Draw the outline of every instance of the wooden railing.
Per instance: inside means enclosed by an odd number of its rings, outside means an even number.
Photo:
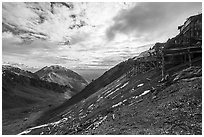
[[[193,65],[192,64],[192,54],[201,53],[202,53],[202,47],[200,46],[190,46],[188,47],[183,47],[177,48],[165,49],[163,50],[161,55],[162,67],[161,66],[162,70],[162,77],[164,77],[165,69],[165,65],[168,64],[172,63],[170,62],[171,63],[167,62],[167,64],[165,59],[165,58],[169,58],[170,57],[184,55],[185,59],[187,55],[188,57],[189,66]]]

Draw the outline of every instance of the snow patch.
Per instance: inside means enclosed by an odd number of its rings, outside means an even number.
[[[111,95],[120,89],[126,86],[129,82],[127,82],[124,84],[122,85],[124,86],[118,87],[120,85],[117,85],[118,88],[106,96],[105,98],[109,97]],[[106,94],[110,92],[109,90]]]
[[[107,90],[103,92],[105,96],[106,95],[108,94],[113,90],[108,90],[110,89]],[[115,88],[117,88],[116,90],[119,89],[121,89],[117,87],[121,86],[120,85],[119,83]],[[106,93],[106,91],[107,91],[107,92]]]
[[[130,91],[131,93],[134,92],[135,89],[133,87]]]
[[[101,98],[98,98],[96,102],[99,102],[102,98],[103,100],[103,97],[99,97]]]
[[[112,92],[105,97],[106,99],[108,97],[120,89],[121,88],[118,88]]]
[[[127,82],[121,87],[120,88],[126,87],[125,86],[130,82]]]
[[[79,118],[82,119],[88,115],[86,114],[82,116]]]
[[[144,83],[140,83],[142,84],[137,85],[137,87],[140,87],[144,85]]]
[[[89,109],[93,109],[94,104],[92,104],[87,108]]]
[[[64,118],[60,120],[52,123],[45,124],[38,126],[30,128],[16,135],[21,135],[30,133],[33,129],[36,129],[49,126],[55,126],[60,123],[63,122],[67,121],[68,119],[69,118]]]
[[[120,102],[112,106],[112,108],[116,107],[122,104],[124,102]]]
[[[134,97],[131,97],[135,99],[139,97],[137,96],[133,96]]]
[[[82,112],[84,110],[82,109],[78,112]]]
[[[16,135],[21,135],[30,133],[32,130],[33,129],[28,129],[24,131]]]
[[[108,117],[106,116],[104,117],[103,118],[103,119],[98,122],[95,122],[94,125],[96,125],[92,128],[95,129]]]
[[[142,96],[150,92],[150,90],[147,90],[145,91],[141,94],[138,96]]]
[[[70,93],[71,92],[65,92],[64,95],[65,100],[66,99],[70,99],[71,98]]]

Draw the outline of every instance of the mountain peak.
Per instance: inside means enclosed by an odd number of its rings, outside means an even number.
[[[67,68],[59,65],[52,65],[50,66],[46,66],[41,69],[44,70],[52,70],[57,71],[61,70],[62,71],[72,71]]]
[[[72,88],[76,89],[76,91],[80,91],[88,84],[84,79],[84,78],[75,72],[66,68],[66,67],[61,66],[57,65],[53,65],[49,66],[46,66],[40,70],[34,73],[36,74],[42,79],[47,81],[57,83],[61,85],[66,85]]]

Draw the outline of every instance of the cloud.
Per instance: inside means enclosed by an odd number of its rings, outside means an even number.
[[[9,39],[8,41],[12,44],[17,44],[22,42],[22,39],[19,37],[15,35],[12,34],[14,33],[8,32],[3,32],[2,35],[2,41]]]
[[[76,62],[79,60],[75,59],[74,59],[66,57],[58,57],[50,55],[46,56],[41,55],[43,56],[39,57],[35,58],[37,59],[34,59],[42,63],[57,64],[64,64]]]
[[[129,58],[137,55],[141,52],[149,48],[148,46],[140,48],[139,47],[146,44],[150,44],[162,39],[166,40],[171,36],[177,32],[177,26],[183,23],[186,18],[198,12],[201,8],[201,3],[119,3],[54,3],[51,7],[51,3],[45,2],[35,3],[31,2],[25,3],[8,3],[4,2],[2,5],[2,46],[3,60],[5,61],[9,60],[17,62],[21,61],[21,62],[32,66],[37,65],[41,66],[55,64],[62,64],[70,68],[76,67],[109,68],[114,65]],[[69,8],[67,5],[73,5]]]
[[[68,8],[66,3],[54,3],[53,5],[49,3],[31,3],[33,2],[27,3],[8,3],[4,2],[3,5],[3,9],[2,14],[3,18],[3,31],[10,31],[16,35],[19,35],[22,39],[30,41],[37,39],[45,39],[49,41],[56,42],[63,42],[69,40],[70,36],[74,33],[72,30],[74,28],[79,28],[85,25],[86,24],[84,20],[85,18],[76,14],[74,20],[72,14],[74,14],[72,10],[72,8]]]
[[[169,26],[181,17],[181,15],[192,13],[196,14],[199,11],[201,11],[202,4],[197,2],[198,3],[159,3],[153,2],[155,3],[140,3],[138,4],[134,7],[130,9],[121,10],[118,14],[118,15],[114,17],[113,22],[114,20],[114,24],[107,29],[106,34],[106,35],[109,40],[113,40],[117,34],[121,34],[120,33],[128,35],[132,35],[138,38],[144,39],[148,37],[155,37],[162,34]]]
[[[21,2],[15,3],[16,2],[11,3],[3,2],[2,7],[2,15],[3,31],[11,31],[13,34],[18,35],[24,40],[31,41],[37,39],[41,39],[50,41],[55,42],[67,42],[77,34],[78,30],[87,32],[82,28],[87,27],[93,28],[95,27],[107,25],[107,21],[108,21],[122,8],[127,7],[132,4],[128,4],[110,3],[81,3],[75,2],[77,3],[53,2],[42,2],[38,3],[30,2],[25,3]],[[74,38],[73,43],[77,42]]]
[[[58,49],[59,48],[56,43],[44,41],[39,39],[35,40],[30,43],[24,43],[21,38],[18,37],[18,36],[11,34],[13,33],[8,32],[4,32],[2,36],[2,51],[3,55],[7,54],[12,55],[21,55],[23,54],[28,56],[32,54],[40,53],[41,52],[45,54],[45,53],[49,53],[56,52]]]

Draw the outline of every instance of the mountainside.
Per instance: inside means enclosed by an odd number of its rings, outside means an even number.
[[[49,98],[49,96],[53,94],[53,92],[55,96],[57,94],[61,95],[61,98],[68,99],[75,93],[68,87],[61,85],[56,84],[58,83],[53,83],[41,80],[37,75],[31,72],[22,70],[19,68],[14,67],[7,65],[3,65],[2,68],[2,83],[3,109],[8,109],[16,107],[21,107],[29,104],[29,102],[31,103],[38,102],[38,97],[41,96]],[[46,90],[51,90],[50,95],[46,94],[42,94],[42,90],[48,91]],[[32,90],[36,89],[35,90],[35,91]]]
[[[61,66],[56,65],[54,66],[47,67],[47,66],[36,72],[34,73],[40,77],[40,79],[51,82],[57,83],[61,85],[65,85],[69,87],[77,92],[81,91],[88,83],[78,74],[66,68]]]
[[[69,100],[60,106],[45,113],[43,115],[38,121],[38,127],[33,127],[19,134],[201,134],[201,121],[202,105],[201,96],[202,92],[201,88],[202,84],[202,75],[201,58],[193,59],[193,66],[189,68],[188,63],[173,67],[168,69],[169,76],[168,79],[162,81],[161,71],[155,67],[137,74],[133,71],[136,71],[130,67],[133,66],[133,60],[129,60],[120,64],[110,70],[98,79],[94,81],[84,89],[81,93],[74,96]],[[128,67],[122,67],[124,63],[126,66],[131,65]]]
[[[127,73],[131,70],[132,70],[134,66],[134,62],[136,62],[132,59],[129,59],[129,60],[122,62],[104,73],[104,74],[97,79],[93,81],[88,85],[79,93],[75,95],[59,107],[54,109],[55,110],[51,110],[44,115],[47,117],[44,117],[42,118],[44,122],[48,122],[46,121],[50,118],[53,118],[59,113],[62,111],[66,110],[69,106],[73,105],[78,102],[88,97],[92,94],[96,92],[102,88],[109,84],[123,75]],[[45,115],[49,114],[49,116],[47,116]]]
[[[71,89],[65,86],[41,80],[37,75],[31,72],[22,70],[22,69],[8,65],[2,65],[2,99],[3,121],[3,133],[5,134],[9,133],[10,134],[15,134],[21,131],[25,128],[27,124],[31,124],[39,115],[38,113],[41,113],[46,110],[58,105],[62,103],[67,99],[71,98],[74,93]],[[26,117],[35,116],[34,119],[28,122],[29,121],[25,120]],[[19,126],[15,125],[19,123]],[[13,121],[17,121],[13,123]]]
[[[44,112],[40,118],[30,128],[18,134],[55,134],[62,135],[67,134],[71,135],[92,134],[107,134],[111,135],[126,134],[150,134],[155,135],[159,134],[170,135],[174,134],[179,135],[202,135],[202,40],[201,38],[202,14],[188,18],[184,25],[180,26],[180,34],[164,43],[156,43],[153,47],[137,56],[124,61],[107,71],[97,79],[93,81],[80,92],[59,106]]]
[[[3,73],[5,73],[9,71],[17,75],[20,75],[32,78],[39,79],[39,77],[35,74],[29,71],[27,71],[23,70],[18,67],[16,67],[9,65],[2,65],[2,69]]]
[[[39,69],[37,68],[39,67],[31,67],[26,65],[22,63],[6,62],[5,61],[1,64],[5,66],[10,66],[21,69],[22,70],[31,71],[29,72],[34,72]]]

